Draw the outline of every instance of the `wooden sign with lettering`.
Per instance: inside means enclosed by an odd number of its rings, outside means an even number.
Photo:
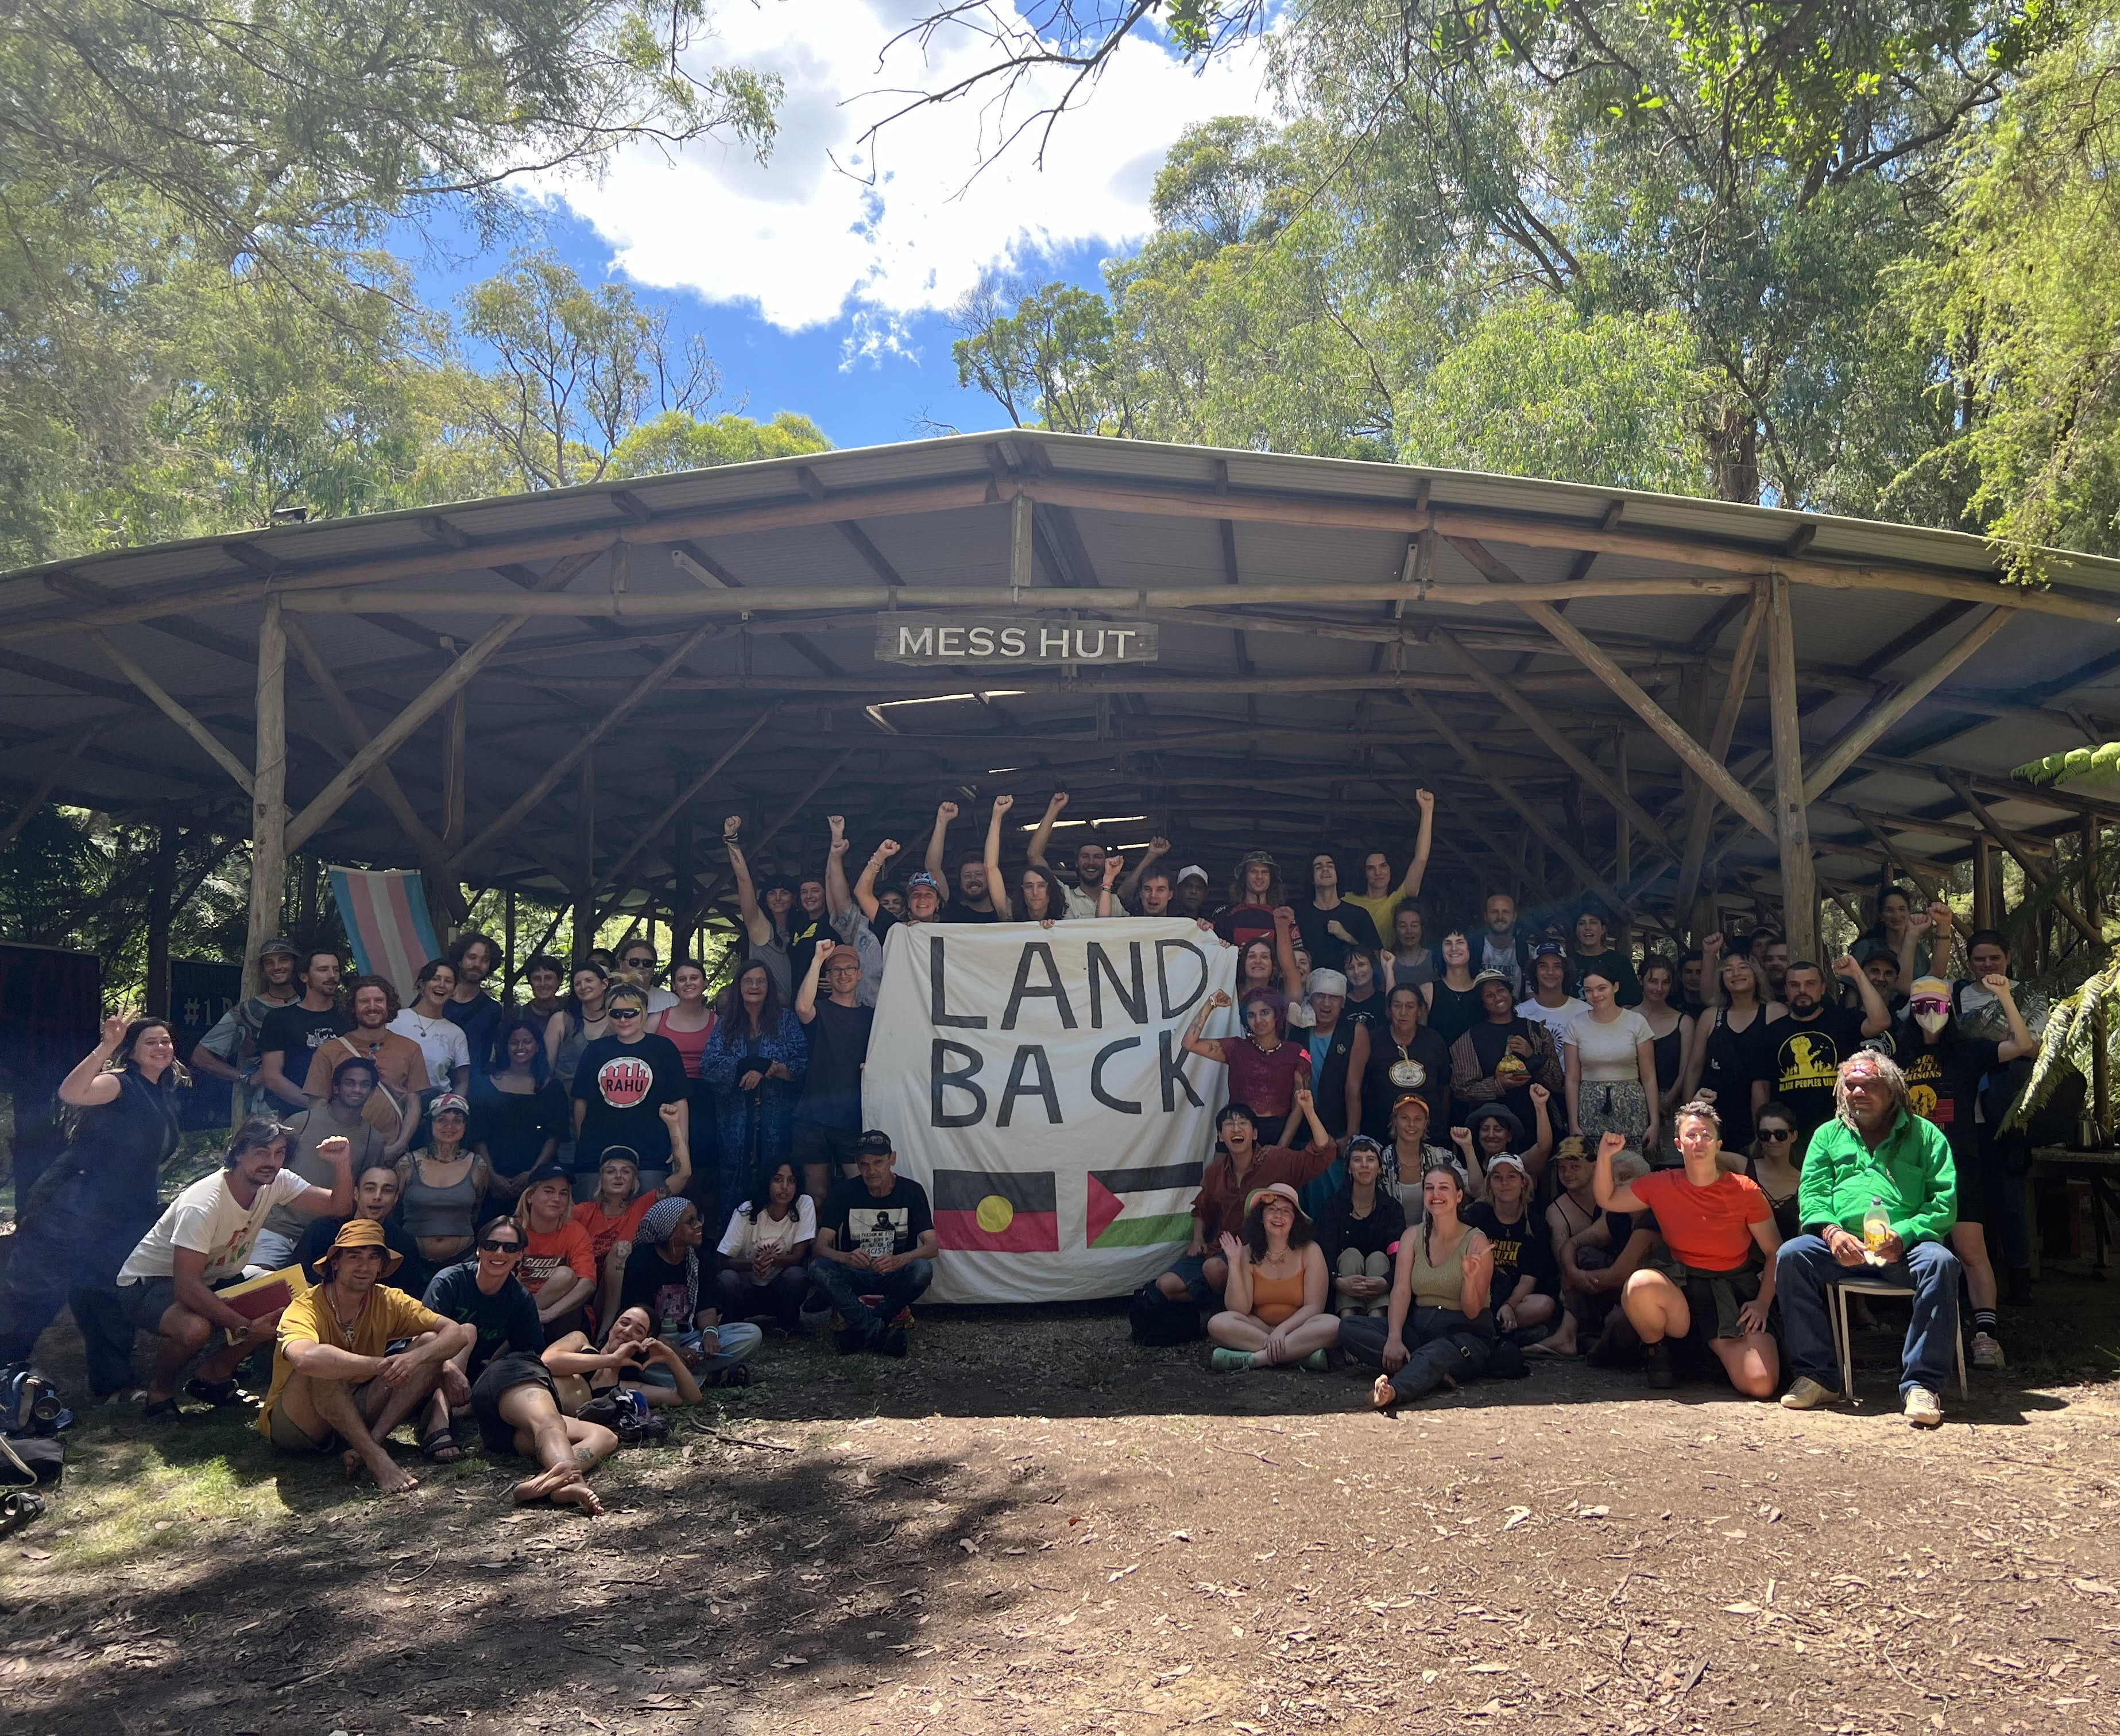
[[[1063,664],[1138,665],[1158,661],[1158,627],[1154,624],[1071,621],[1054,619],[886,613],[877,616],[876,659],[895,663],[1023,666]]]

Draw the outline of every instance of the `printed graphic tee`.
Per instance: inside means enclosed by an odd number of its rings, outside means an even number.
[[[584,1172],[599,1167],[603,1150],[611,1145],[630,1146],[637,1152],[644,1169],[666,1168],[671,1154],[668,1131],[658,1111],[664,1104],[682,1101],[686,1095],[686,1074],[681,1054],[667,1037],[648,1033],[630,1045],[612,1034],[598,1038],[584,1047],[572,1082],[573,1097],[587,1105],[576,1148],[575,1168]]]

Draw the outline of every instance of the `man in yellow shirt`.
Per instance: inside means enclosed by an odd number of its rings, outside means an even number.
[[[291,1302],[280,1318],[272,1386],[256,1427],[277,1446],[292,1452],[320,1455],[340,1445],[349,1478],[365,1464],[385,1493],[416,1488],[416,1480],[396,1464],[384,1444],[398,1425],[416,1412],[439,1386],[454,1408],[469,1404],[468,1381],[449,1360],[473,1343],[474,1327],[447,1320],[379,1280],[394,1272],[402,1257],[387,1246],[380,1223],[356,1218],[345,1223],[319,1265],[325,1281]],[[411,1340],[405,1350],[387,1353],[396,1340]]]
[[[1382,851],[1368,852],[1363,860],[1364,891],[1343,894],[1343,901],[1362,909],[1370,918],[1380,938],[1393,935],[1393,916],[1398,906],[1419,896],[1431,851],[1434,796],[1425,787],[1415,791],[1420,816],[1416,852],[1401,882],[1392,886],[1389,859]]]

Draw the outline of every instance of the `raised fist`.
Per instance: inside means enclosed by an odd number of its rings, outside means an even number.
[[[1414,796],[1418,806],[1425,813],[1433,810],[1435,798],[1432,791],[1424,787],[1417,787]]]
[[[960,810],[958,804],[951,801],[945,801],[938,804],[937,812],[937,819],[945,823],[953,822],[959,816]]]
[[[1627,1142],[1625,1135],[1617,1131],[1607,1131],[1601,1136],[1597,1154],[1600,1161],[1609,1162],[1625,1149]]]
[[[993,810],[997,815],[1006,815],[1012,809],[1016,799],[1012,795],[1002,794],[994,798]]]
[[[1049,799],[1047,811],[1048,816],[1057,815],[1068,805],[1069,796],[1066,791],[1055,791]]]

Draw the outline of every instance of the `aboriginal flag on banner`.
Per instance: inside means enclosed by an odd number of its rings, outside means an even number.
[[[1002,1172],[938,1168],[932,1172],[932,1207],[939,1246],[945,1249],[1016,1252],[1058,1252],[1059,1245],[1057,1208],[1057,1177],[1054,1172]]]
[[[1189,1242],[1192,1232],[1191,1207],[1202,1179],[1203,1164],[1192,1163],[1089,1172],[1086,1242],[1091,1247],[1109,1248]]]

